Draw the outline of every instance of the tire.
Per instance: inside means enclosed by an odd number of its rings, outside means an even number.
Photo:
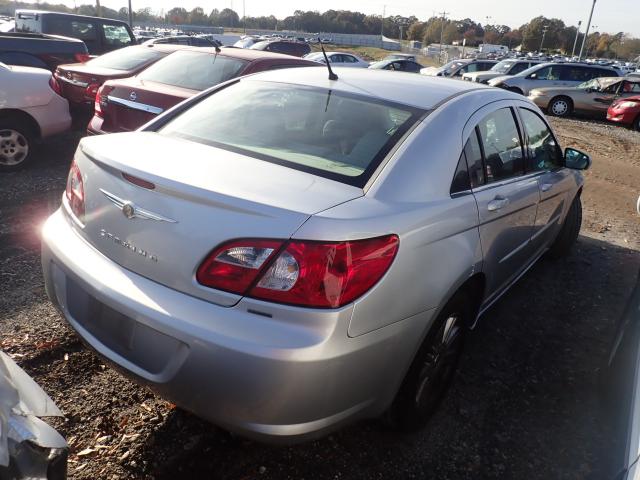
[[[552,99],[549,103],[547,108],[548,114],[559,117],[565,117],[569,115],[573,112],[573,105],[572,101],[569,97],[563,96],[559,96]]]
[[[523,91],[520,89],[516,87],[508,87],[507,89],[508,91],[522,95],[524,95]]]
[[[581,227],[582,219],[582,209],[580,196],[577,196],[573,201],[570,207],[563,225],[559,233],[551,247],[548,253],[548,256],[555,259],[564,257],[568,255],[578,236]]]
[[[35,147],[35,136],[32,130],[28,124],[20,120],[13,120],[9,118],[0,119],[0,172],[12,171],[24,168],[32,160]]]
[[[391,429],[406,432],[418,431],[425,426],[439,405],[454,377],[468,327],[473,323],[473,300],[461,290],[449,301],[433,324],[415,357],[390,408],[383,417],[384,424]]]

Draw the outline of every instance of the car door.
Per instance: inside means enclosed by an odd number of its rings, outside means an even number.
[[[496,102],[474,114],[465,128],[467,139],[467,160],[470,165],[483,164],[482,182],[473,189],[479,212],[479,232],[483,253],[483,268],[487,281],[487,295],[489,300],[506,288],[530,263],[533,253],[530,243],[539,197],[538,183],[536,177],[524,174],[524,148],[515,113],[511,102]]]
[[[601,90],[594,90],[588,94],[590,98],[589,107],[590,111],[599,113],[603,115],[606,115],[608,108],[618,96],[624,82],[617,82]]]
[[[575,182],[572,172],[564,167],[563,153],[556,139],[544,118],[528,106],[519,106],[518,111],[524,136],[526,149],[526,161],[525,168],[528,175],[534,174],[537,181],[540,198],[533,228],[531,240],[534,251],[538,253],[548,247],[555,239],[562,225],[563,213],[572,200],[571,195],[575,188]]]

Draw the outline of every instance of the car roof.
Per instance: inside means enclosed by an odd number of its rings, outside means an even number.
[[[430,110],[452,97],[474,90],[495,90],[494,88],[470,82],[406,73],[391,75],[385,70],[343,68],[337,67],[333,70],[338,74],[338,80],[332,81],[328,79],[328,72],[326,68],[304,68],[267,71],[244,78],[251,81],[257,80],[300,85],[320,88],[347,93],[362,95]]]
[[[51,11],[47,10],[31,9],[16,9],[15,11],[16,13],[37,14],[52,14],[70,17],[75,17],[89,19],[96,21],[107,22],[113,22],[123,24],[128,24],[125,21],[117,19],[85,15],[78,14],[69,12]]]
[[[312,65],[312,62],[299,57],[273,52],[258,50],[235,48],[222,48],[217,52],[215,47],[197,47],[189,46],[183,49],[183,50],[209,54],[213,55],[217,54],[223,56],[235,58],[252,62],[252,61],[273,59],[288,60],[295,60]]]
[[[640,83],[640,78],[636,79],[627,79],[624,77],[601,77],[597,78],[598,81],[602,86],[607,87],[611,85],[622,81],[625,80],[631,83]]]

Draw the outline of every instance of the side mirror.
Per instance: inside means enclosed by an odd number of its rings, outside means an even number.
[[[571,148],[566,148],[564,155],[565,166],[572,169],[579,170],[584,170],[588,169],[591,165],[591,158],[586,154],[578,150]]]
[[[530,79],[534,79],[534,80],[538,78],[536,73],[531,73],[533,74],[530,74],[528,78]]]

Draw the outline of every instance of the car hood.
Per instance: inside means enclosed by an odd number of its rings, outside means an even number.
[[[505,75],[501,75],[491,79],[488,83],[492,86],[516,77],[513,76]]]

